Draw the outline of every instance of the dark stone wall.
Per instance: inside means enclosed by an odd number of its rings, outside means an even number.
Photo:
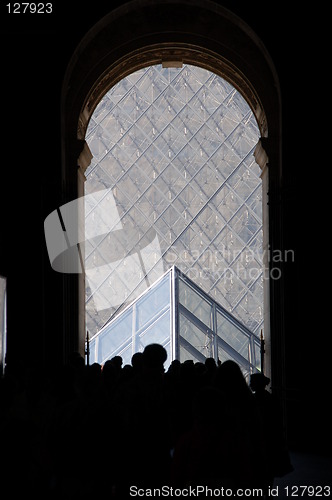
[[[246,44],[242,25],[236,26],[225,20],[219,26],[211,23],[211,10],[204,9],[204,2],[171,2],[160,6],[157,1],[139,2],[141,8],[133,15],[130,6],[123,6],[123,2],[82,3],[75,0],[69,3],[54,2],[52,15],[1,15],[2,76],[1,219],[0,273],[8,278],[8,361],[14,364],[35,362],[45,366],[64,362],[71,351],[77,348],[77,281],[75,276],[64,276],[53,271],[49,264],[45,243],[43,223],[46,216],[65,201],[75,198],[76,161],[79,144],[73,142],[75,118],[79,111],[80,100],[95,77],[108,62],[124,54],[127,49],[135,50],[143,41],[155,43],[169,39],[184,41],[188,38],[199,45],[203,41],[212,50],[219,50],[246,70],[255,81],[269,118],[271,157],[278,158],[278,146],[273,142],[279,123],[276,109],[268,99],[272,80],[271,74],[258,72],[251,58],[254,51],[259,59],[261,47],[269,53],[279,79],[282,105],[282,169],[271,169],[271,234],[275,248],[294,249],[295,261],[282,263],[283,280],[280,291],[277,286],[271,302],[274,331],[272,354],[277,385],[285,401],[289,440],[292,446],[328,450],[330,411],[328,384],[329,377],[328,330],[325,311],[322,307],[325,249],[314,219],[320,207],[319,184],[322,180],[314,152],[316,115],[314,88],[314,69],[315,52],[310,26],[319,26],[321,12],[285,8],[278,2],[235,2],[218,0],[217,4],[229,10],[244,21],[255,34],[251,42]],[[117,6],[122,6],[124,17],[115,23],[113,32],[103,28],[87,51],[80,54],[75,50],[89,31]],[[63,88],[66,71],[74,53],[77,65],[64,95]],[[94,31],[90,31],[87,41],[91,42]]]

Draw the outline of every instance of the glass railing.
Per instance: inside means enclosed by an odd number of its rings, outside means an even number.
[[[222,362],[229,358],[239,363],[245,375],[260,370],[260,339],[180,271],[176,267],[172,267],[147,290],[89,340],[89,363],[97,362],[101,364],[117,355],[121,356],[124,364],[130,364],[132,355],[136,352],[143,351],[145,346],[151,343],[159,343],[166,348],[168,357],[165,369],[173,359],[178,359],[182,362],[188,359],[204,362],[207,357],[211,357]]]

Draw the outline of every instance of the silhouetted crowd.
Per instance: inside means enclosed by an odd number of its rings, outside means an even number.
[[[181,363],[176,360],[164,371],[167,354],[164,348],[157,344],[151,344],[141,353],[134,354],[130,365],[123,366],[122,357],[116,356],[102,366],[96,363],[86,367],[83,357],[74,353],[69,364],[48,372],[35,366],[27,370],[7,370],[0,383],[0,420],[2,440],[0,472],[2,492],[9,490],[13,498],[22,498],[32,493],[34,499],[88,499],[99,497],[120,499],[129,498],[130,486],[151,489],[171,485],[178,489],[203,484],[213,488],[262,488],[266,493],[275,476],[281,476],[292,470],[284,437],[280,405],[266,388],[269,381],[262,373],[252,374],[249,386],[239,366],[230,360],[218,364],[210,357],[203,363],[188,360]]]

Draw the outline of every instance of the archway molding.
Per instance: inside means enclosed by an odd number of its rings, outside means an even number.
[[[142,68],[160,64],[174,66],[185,64],[195,65],[212,72],[223,78],[232,84],[243,96],[250,106],[256,118],[262,138],[268,136],[266,116],[259,98],[251,84],[241,72],[228,61],[221,56],[201,47],[197,47],[183,43],[164,43],[153,46],[147,46],[123,57],[113,65],[98,79],[87,97],[80,114],[77,133],[78,139],[84,140],[88,123],[91,116],[95,108],[108,90],[121,80],[132,73]]]
[[[263,137],[267,137],[267,125],[269,117],[269,136],[280,135],[280,95],[278,78],[272,61],[262,42],[248,25],[233,13],[216,3],[203,0],[160,0],[153,2],[146,0],[133,0],[112,11],[91,28],[75,50],[67,69],[63,84],[62,101],[63,127],[69,135],[73,134],[82,141],[87,123],[100,98],[115,84],[129,74],[143,67],[174,60],[197,65],[209,70],[230,81],[243,95],[254,112]]]

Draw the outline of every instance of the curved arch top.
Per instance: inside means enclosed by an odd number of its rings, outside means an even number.
[[[160,0],[152,2],[148,0],[133,0],[112,11],[91,28],[77,48],[68,66],[63,85],[62,102],[63,123],[66,137],[84,140],[87,125],[94,109],[102,97],[110,88],[127,75],[141,68],[168,60],[181,61],[185,63],[198,65],[215,73],[229,81],[242,93],[255,114],[263,138],[269,135],[280,136],[280,100],[279,83],[273,63],[262,42],[247,24],[233,13],[216,3],[203,0]]]

